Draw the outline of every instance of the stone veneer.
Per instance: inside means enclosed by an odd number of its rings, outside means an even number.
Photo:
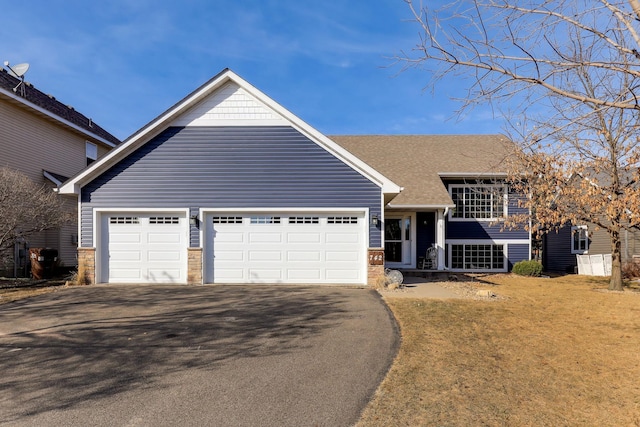
[[[202,248],[188,248],[188,262],[187,283],[192,284],[203,284],[202,263],[203,252]]]
[[[96,274],[95,264],[96,248],[78,248],[78,271],[85,271],[85,276],[86,284],[95,284],[95,272]]]

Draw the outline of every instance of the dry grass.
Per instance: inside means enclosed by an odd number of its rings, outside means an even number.
[[[388,303],[399,321],[402,332],[402,345],[398,356],[376,396],[364,413],[359,426],[640,426],[640,294],[637,289],[620,293],[606,292],[607,280],[574,276],[551,279],[527,278],[506,275],[488,278],[497,294],[506,297],[499,301],[388,299]]]
[[[14,301],[38,295],[55,291],[56,287],[42,287],[38,288],[22,288],[0,289],[0,305]]]

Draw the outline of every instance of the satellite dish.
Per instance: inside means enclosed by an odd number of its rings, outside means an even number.
[[[28,71],[29,67],[29,63],[24,63],[18,64],[12,67],[9,65],[9,61],[5,61],[4,64],[8,70],[8,74],[20,80],[17,86],[13,88],[13,91],[17,93],[17,89],[21,87],[21,95],[25,97],[24,80],[24,74]]]
[[[17,78],[22,78],[29,68],[29,64],[27,63],[21,63],[14,66],[9,66],[9,64],[7,60],[5,63],[9,71],[9,74]]]

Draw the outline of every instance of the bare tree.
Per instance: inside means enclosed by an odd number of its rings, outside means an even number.
[[[520,149],[511,160],[510,176],[515,187],[531,195],[525,202],[534,215],[533,228],[547,230],[571,223],[590,222],[606,230],[611,237],[612,271],[609,289],[622,290],[620,233],[622,229],[640,224],[639,142],[640,108],[640,1],[633,0],[457,0],[436,9],[416,5],[415,1],[405,0],[421,29],[420,42],[412,52],[403,52],[398,58],[406,67],[423,67],[432,73],[431,85],[435,85],[444,76],[457,76],[469,83],[461,111],[479,104],[489,104],[507,118],[507,132]]]
[[[18,238],[26,238],[36,233],[51,229],[58,228],[72,219],[69,213],[64,212],[61,198],[49,188],[37,185],[25,175],[15,170],[5,167],[0,169],[0,254],[12,247]]]

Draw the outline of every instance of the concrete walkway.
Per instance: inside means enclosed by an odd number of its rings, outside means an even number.
[[[379,292],[386,298],[420,298],[443,299],[461,298],[462,297],[449,289],[442,286],[436,282],[431,282],[419,277],[413,277],[409,276],[404,278],[403,288],[395,290],[384,290]]]

